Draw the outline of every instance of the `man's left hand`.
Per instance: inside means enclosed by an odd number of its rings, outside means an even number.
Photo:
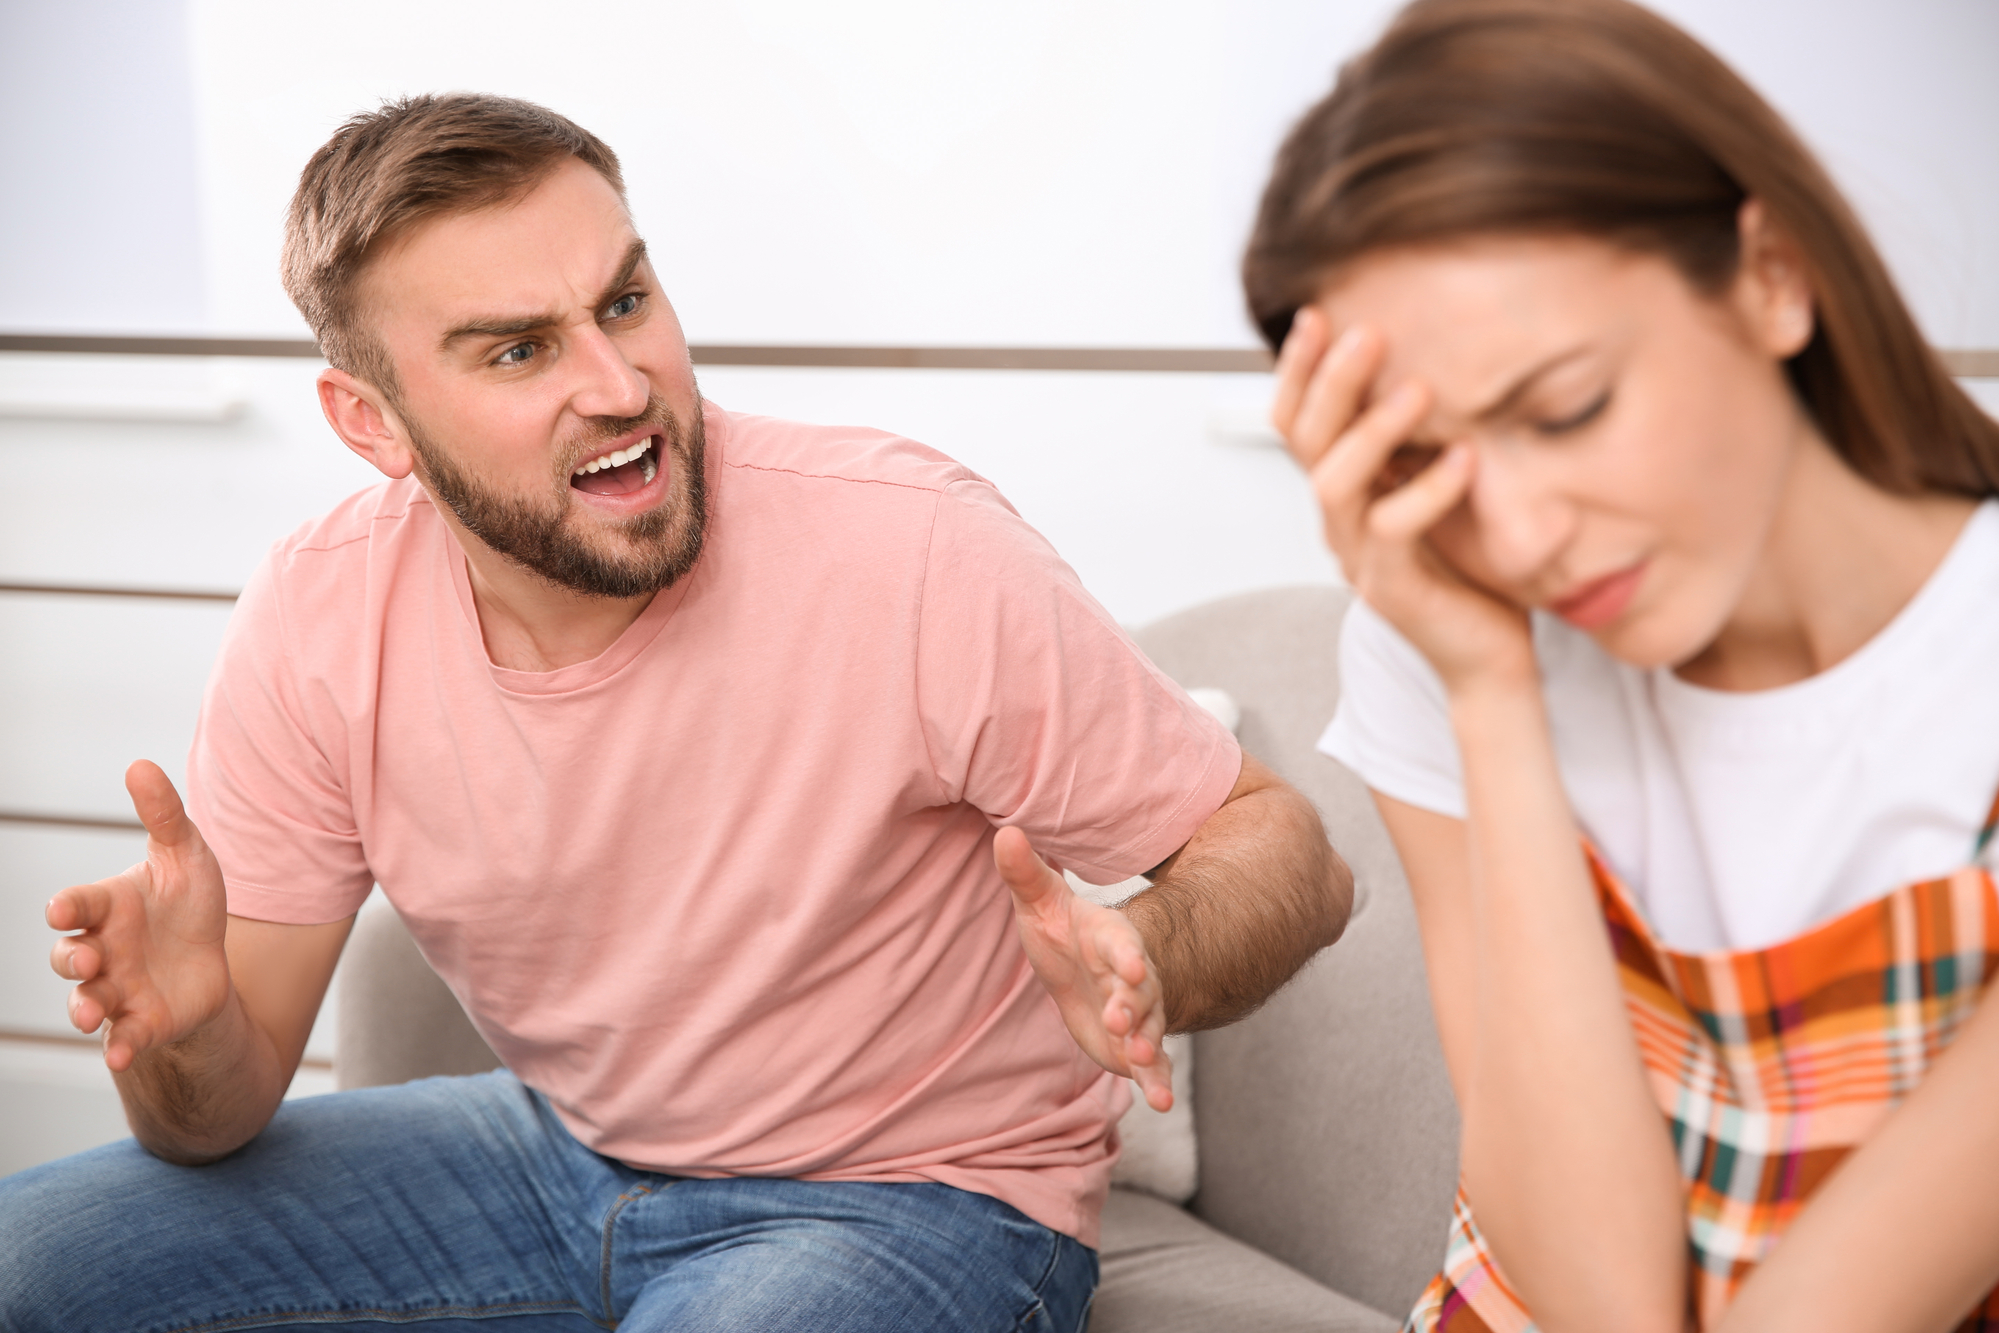
[[[1108,1071],[1134,1079],[1152,1108],[1164,1112],[1172,1107],[1171,1064],[1162,1046],[1166,1011],[1158,973],[1139,930],[1123,912],[1094,904],[1076,894],[1060,874],[1038,857],[1021,829],[1000,828],[993,847],[997,865],[1012,894],[1018,928],[1031,965],[1054,1000],[1071,1034],[1085,1052]]]

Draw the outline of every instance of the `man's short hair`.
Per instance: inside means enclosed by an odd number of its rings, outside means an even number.
[[[619,159],[604,142],[566,118],[531,102],[485,94],[454,93],[401,98],[348,119],[305,165],[288,213],[281,265],[283,287],[313,330],[328,361],[397,400],[400,386],[384,343],[363,321],[358,292],[367,263],[384,246],[427,219],[500,205],[529,192],[571,156],[593,167],[624,197]]]

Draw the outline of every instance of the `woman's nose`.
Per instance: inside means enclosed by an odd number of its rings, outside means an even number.
[[[1548,567],[1573,533],[1575,518],[1573,508],[1546,479],[1503,445],[1477,444],[1477,464],[1469,497],[1485,558],[1493,574],[1509,586],[1527,586]]]

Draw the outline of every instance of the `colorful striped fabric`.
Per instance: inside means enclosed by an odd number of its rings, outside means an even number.
[[[1658,946],[1623,888],[1592,851],[1589,862],[1613,941],[1627,1005],[1656,1097],[1667,1118],[1689,1190],[1690,1304],[1703,1328],[1713,1326],[1731,1296],[1838,1162],[1878,1126],[1958,1033],[1999,968],[1999,901],[1991,874],[1975,865],[1942,879],[1912,884],[1786,942],[1758,951],[1681,954]],[[1422,1333],[1530,1333],[1535,1324],[1500,1273],[1460,1188],[1442,1273],[1430,1283],[1404,1328]],[[1960,1325],[1960,1332],[1999,1333],[1999,1291]]]

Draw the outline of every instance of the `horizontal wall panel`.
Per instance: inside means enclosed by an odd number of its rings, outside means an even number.
[[[116,1088],[98,1053],[86,1047],[73,1048],[0,1038],[0,1176],[123,1138],[129,1134]],[[333,1090],[331,1070],[304,1066],[295,1077],[286,1098],[319,1095]]]
[[[46,901],[62,888],[114,875],[143,859],[145,842],[143,834],[40,828],[0,822],[0,1029],[75,1035],[66,1018],[66,995],[71,984],[53,973],[47,958],[57,936],[45,926]]]
[[[0,493],[0,583],[76,583],[194,589],[239,588],[275,540],[380,476],[344,447],[323,421],[313,384],[320,364],[305,360],[136,357],[8,353],[8,376],[16,385],[34,382],[22,363],[45,370],[46,391],[81,415],[100,397],[106,414],[149,393],[162,400],[207,396],[236,405],[229,421],[191,422],[0,417],[0,465],[10,482]],[[191,384],[174,388],[176,368]]]
[[[0,822],[0,1041],[6,1032],[77,1036],[66,1016],[66,999],[71,983],[56,975],[49,966],[49,951],[58,936],[45,925],[46,901],[62,888],[113,876],[144,859],[144,834],[55,828]],[[308,1060],[331,1061],[334,1048],[335,991],[342,978],[337,970],[305,1052]]]
[[[88,1048],[68,1049],[34,1043],[0,1043],[0,1131],[0,1176],[130,1136],[115,1085],[98,1054]]]
[[[1258,374],[710,367],[699,371],[704,391],[727,407],[818,421],[873,425],[908,433],[990,475],[1077,566],[1115,615],[1133,624],[1231,590],[1333,577],[1307,492],[1289,462],[1259,425],[1271,380]],[[0,497],[0,581],[200,589],[240,588],[272,542],[379,476],[340,445],[320,417],[313,388],[314,362],[229,361],[223,386],[247,403],[240,420],[209,426],[0,420],[0,463],[17,482]],[[112,376],[126,357],[59,357],[67,363],[101,361]]]
[[[952,454],[992,478],[1060,548],[1117,616],[1134,624],[1233,590],[1334,577],[1307,490],[1261,422],[1272,382],[1266,375],[1236,374],[704,366],[698,376],[707,394],[728,407],[809,420],[866,424],[901,431]],[[18,483],[0,494],[0,581],[209,590],[239,588],[271,543],[378,476],[341,446],[320,418],[312,384],[315,362],[228,360],[224,385],[247,401],[241,420],[207,427],[47,421],[0,421],[0,463]],[[1963,380],[1989,409],[1999,410],[1999,380]],[[129,358],[73,356],[66,363],[102,363],[111,375]]]
[[[951,455],[993,481],[1078,571],[1087,587],[1124,623],[1138,624],[1218,596],[1259,587],[1333,580],[1336,568],[1321,544],[1319,519],[1303,478],[1263,423],[1272,381],[1265,375],[779,369],[711,367],[698,372],[705,395],[732,409],[813,421],[867,425],[902,433]]]
[[[0,593],[0,756],[0,810],[130,820],[135,818],[122,782],[125,769],[134,759],[152,759],[179,784],[208,673],[233,606],[227,603]]]

